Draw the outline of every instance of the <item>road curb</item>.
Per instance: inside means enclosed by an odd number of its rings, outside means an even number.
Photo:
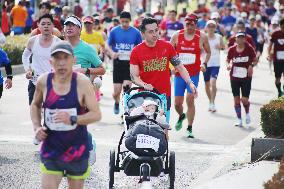
[[[12,71],[13,75],[17,75],[25,73],[24,67],[21,63],[21,65],[13,65],[12,67]],[[5,68],[0,68],[1,72],[4,77],[6,77],[6,75]]]

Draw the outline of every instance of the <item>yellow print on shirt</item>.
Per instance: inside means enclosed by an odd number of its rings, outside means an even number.
[[[166,67],[167,65],[167,61],[168,63],[167,57],[163,57],[161,58],[157,58],[149,60],[143,61],[143,64],[144,72],[159,71],[164,71],[168,68]]]

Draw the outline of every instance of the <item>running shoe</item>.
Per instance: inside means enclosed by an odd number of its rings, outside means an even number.
[[[250,114],[246,114],[246,124],[250,124],[251,122]]]
[[[243,126],[242,121],[243,120],[238,118],[237,123],[236,121],[235,126],[243,127],[241,126]]]
[[[187,129],[187,137],[190,138],[194,138],[194,136],[192,132],[192,130]]]
[[[214,103],[213,105],[212,103],[211,108],[211,112],[213,112],[213,113],[217,111]]]
[[[209,103],[209,106],[208,111],[212,111],[212,103]]]
[[[183,120],[187,117],[186,116],[183,112],[179,117],[179,118],[175,126],[176,131],[178,131],[182,128],[182,124]]]
[[[119,114],[120,110],[119,107],[119,103],[115,103],[114,106],[114,114]]]

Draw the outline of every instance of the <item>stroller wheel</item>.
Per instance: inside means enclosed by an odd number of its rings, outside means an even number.
[[[170,152],[169,161],[169,171],[170,185],[170,189],[174,189],[175,175],[175,152],[173,151]]]
[[[146,163],[144,163],[143,165],[142,163],[140,170],[141,170],[142,182],[145,181],[150,181],[150,165]]]
[[[109,169],[109,188],[113,188],[114,183],[114,179],[115,163],[115,151],[113,150],[111,150],[110,153]]]

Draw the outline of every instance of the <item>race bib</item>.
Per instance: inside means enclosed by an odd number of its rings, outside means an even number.
[[[168,29],[167,32],[167,37],[171,38],[176,31],[177,30]]]
[[[136,148],[150,148],[152,149],[156,152],[158,152],[159,147],[160,139],[158,139],[154,137],[147,135],[142,134],[138,134],[137,137],[136,144]]]
[[[31,79],[32,82],[35,86],[37,83],[37,81],[40,75],[38,74],[34,74]]]
[[[196,59],[196,55],[195,54],[185,53],[179,53],[179,57],[181,61],[182,64],[187,65],[194,64]]]
[[[129,61],[130,59],[130,57],[131,51],[121,50],[119,50],[118,53],[119,54],[118,59],[120,60],[124,60]]]
[[[54,120],[54,116],[56,112],[61,111],[67,112],[70,116],[77,116],[77,110],[76,108],[64,109],[50,109],[46,108],[45,111],[45,123],[47,127],[51,130],[58,131],[67,131],[74,130],[77,126],[77,124],[71,125],[70,125],[63,123],[55,123]]]
[[[72,69],[73,67],[73,70],[75,70],[79,68],[81,68],[81,64],[77,64],[73,65]]]
[[[278,60],[284,60],[284,51],[277,51],[276,56]]]
[[[247,76],[247,69],[243,67],[235,67],[233,68],[233,72],[232,76],[238,78],[246,78]]]
[[[231,25],[227,25],[226,27],[225,25],[225,30],[227,31],[231,31],[232,26]]]

